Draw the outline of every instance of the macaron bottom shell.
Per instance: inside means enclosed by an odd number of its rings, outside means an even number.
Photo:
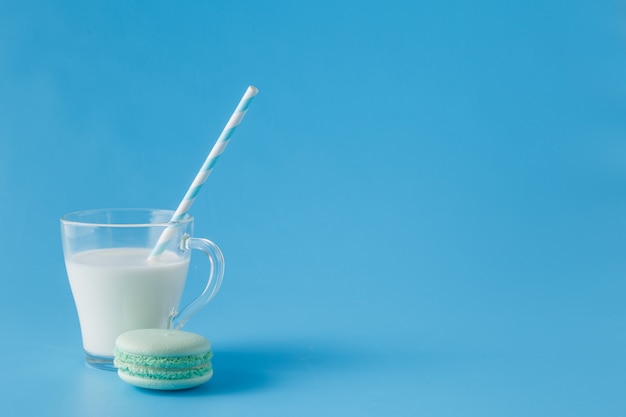
[[[193,388],[203,384],[210,380],[213,374],[212,370],[206,374],[201,376],[183,379],[178,379],[174,380],[170,379],[157,379],[131,375],[119,370],[118,371],[118,376],[124,381],[130,384],[141,388],[159,390],[179,390]]]

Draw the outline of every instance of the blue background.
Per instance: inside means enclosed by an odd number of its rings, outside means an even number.
[[[626,6],[623,1],[513,1],[477,0],[414,1],[320,0],[313,2],[206,1],[29,1],[0,3],[0,194],[2,285],[0,304],[2,319],[0,415],[120,416],[153,415],[272,416],[352,415],[371,416],[626,416],[626,216]],[[58,218],[69,211],[107,207],[175,208],[249,83],[261,90],[193,207],[197,235],[211,238],[223,249],[227,262],[225,282],[217,297],[185,327],[212,340],[215,377],[199,389],[174,393],[147,392],[124,384],[113,374],[84,366],[78,323],[62,259]],[[198,260],[185,298],[198,291],[206,265]]]

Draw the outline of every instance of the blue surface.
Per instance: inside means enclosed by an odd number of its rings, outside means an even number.
[[[0,3],[0,195],[2,279],[1,415],[118,416],[155,415],[270,416],[558,416],[626,416],[626,116],[626,9],[621,1],[320,1],[312,2],[25,1]],[[211,238],[223,249],[227,263],[225,282],[217,298],[185,327],[212,340],[215,377],[199,390],[158,394],[129,387],[113,374],[88,368],[83,364],[79,327],[63,265],[58,218],[68,211],[105,207],[175,208],[249,83],[261,90],[193,207],[197,235]],[[189,280],[200,285],[205,265],[199,261]]]

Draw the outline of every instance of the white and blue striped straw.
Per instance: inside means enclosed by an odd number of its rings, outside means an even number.
[[[219,157],[224,151],[230,140],[236,127],[241,123],[253,98],[257,95],[258,89],[253,86],[249,86],[209,154],[171,219],[172,226],[166,228],[161,235],[156,245],[153,249],[148,258],[149,260],[163,253],[174,236],[174,224],[185,217],[206,180],[210,174]]]

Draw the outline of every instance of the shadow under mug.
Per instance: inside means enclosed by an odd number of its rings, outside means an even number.
[[[206,239],[191,237],[193,232],[193,217],[187,214],[182,220],[170,222],[174,211],[149,209],[98,209],[69,213],[61,218],[61,233],[66,269],[80,324],[83,346],[87,363],[97,368],[113,370],[113,351],[117,336],[129,330],[145,328],[180,328],[199,310],[213,298],[221,286],[224,270],[224,260],[220,249],[212,242]],[[179,305],[185,284],[191,253],[194,249],[203,252],[209,260],[211,266],[207,284],[200,295],[179,311]],[[148,260],[149,255],[166,228],[172,238],[162,254]]]

